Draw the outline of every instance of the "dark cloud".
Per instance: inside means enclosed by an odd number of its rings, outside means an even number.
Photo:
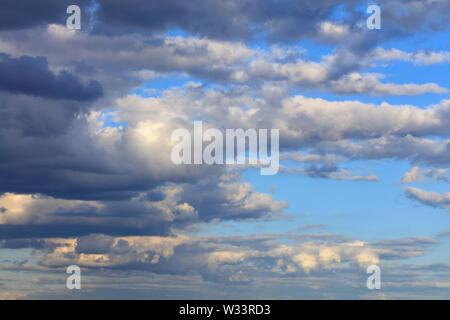
[[[140,228],[137,224],[134,227],[130,225],[125,225],[123,220],[118,220],[115,225],[106,219],[97,219],[98,223],[91,225],[85,222],[73,223],[65,223],[62,221],[58,223],[34,225],[33,224],[13,225],[4,224],[0,225],[0,239],[10,240],[19,239],[26,237],[31,238],[62,238],[78,236],[85,236],[98,233],[103,233],[116,236],[131,235],[161,235],[168,234],[170,227],[170,223],[163,223],[148,225],[144,228]],[[22,248],[29,248],[31,244],[24,242],[19,242]],[[10,246],[9,242],[5,242],[5,246]]]
[[[38,1],[18,0],[4,0],[1,2],[0,15],[0,30],[6,30],[28,28],[51,23],[65,24],[66,20],[69,15],[66,12],[68,6],[74,4],[78,5],[83,10],[82,15],[89,13],[84,10],[91,2],[91,0],[79,0],[75,1],[69,0],[42,0]]]
[[[95,80],[90,80],[85,85],[80,78],[70,72],[65,70],[61,71],[55,75],[49,68],[46,57],[34,57],[24,56],[17,58],[13,58],[5,54],[0,54],[0,90],[17,93],[56,99],[62,99],[82,101],[93,101],[103,96],[103,90],[101,84]]]
[[[274,219],[286,207],[286,203],[275,201],[270,195],[260,194],[251,190],[248,185],[235,181],[228,183],[219,182],[213,183],[200,182],[196,184],[187,184],[182,187],[163,187],[164,191],[159,198],[149,200],[146,196],[139,199],[112,200],[93,203],[89,202],[78,203],[71,200],[61,201],[42,196],[36,196],[28,205],[25,211],[28,218],[17,223],[8,223],[0,224],[0,239],[5,239],[29,237],[75,237],[98,233],[117,236],[144,235],[167,235],[175,229],[181,230],[200,222],[207,222],[214,219],[221,220],[251,220]],[[207,195],[209,191],[214,190],[217,194],[213,197]],[[234,193],[233,188],[241,190],[242,194]],[[104,240],[93,238],[99,243]],[[157,195],[160,191],[150,191]],[[210,210],[211,206],[217,209]],[[139,196],[138,191],[134,195]],[[12,213],[10,219],[14,219]]]

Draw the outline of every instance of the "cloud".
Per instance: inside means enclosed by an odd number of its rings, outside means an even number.
[[[450,99],[425,106],[388,103],[368,96],[416,96],[425,94],[434,99],[449,93],[445,83],[426,81],[397,83],[377,68],[378,63],[403,61],[424,67],[449,62],[449,52],[419,48],[413,52],[384,48],[390,41],[448,31],[449,1],[390,1],[382,6],[382,32],[370,31],[365,27],[365,1],[351,0],[338,4],[334,1],[208,1],[122,2],[114,0],[78,3],[82,6],[82,28],[79,32],[65,28],[67,1],[44,0],[38,4],[6,0],[0,15],[0,251],[13,250],[17,257],[0,261],[2,297],[60,296],[61,275],[68,264],[78,264],[93,277],[82,297],[107,297],[148,295],[154,297],[233,296],[264,297],[365,297],[366,266],[379,263],[392,291],[384,292],[387,297],[410,297],[420,291],[425,297],[446,295],[449,266],[445,262],[421,266],[393,264],[425,255],[441,242],[431,237],[412,236],[400,239],[365,241],[323,231],[323,224],[304,224],[293,233],[197,236],[199,228],[208,228],[223,221],[258,223],[284,218],[289,204],[247,182],[243,167],[206,166],[174,166],[170,160],[171,134],[177,127],[192,130],[192,122],[200,118],[208,128],[280,128],[281,172],[344,181],[378,181],[378,175],[360,169],[360,160],[394,159],[408,161],[413,169],[405,173],[401,183],[446,181],[450,156]],[[428,206],[449,208],[448,194],[406,187],[405,195]],[[307,97],[318,92],[347,95],[336,100]],[[318,229],[318,234],[303,231]],[[435,237],[447,236],[446,230]]]
[[[296,229],[299,231],[304,231],[312,229],[325,229],[326,227],[326,226],[322,224],[317,224],[313,225],[311,224],[307,224],[309,225],[300,226]]]
[[[442,231],[444,232],[440,232],[435,235],[438,237],[450,237],[450,231]]]
[[[409,160],[413,163],[421,164],[429,166],[436,166],[447,165],[448,161],[448,150],[450,146],[448,141],[444,139],[440,140],[436,140],[424,138],[418,138],[408,133],[405,137],[390,135],[382,136],[379,138],[367,139],[355,142],[350,139],[343,139],[333,142],[322,142],[317,145],[317,150],[322,152],[326,151],[340,154],[350,159],[384,159],[388,158],[397,159],[404,159]]]
[[[171,185],[163,186],[151,191],[150,195],[156,191],[162,193],[162,199],[153,199],[145,192],[140,192],[134,197],[127,200],[111,199],[100,201],[66,200],[38,195],[23,195],[7,193],[0,197],[0,204],[5,210],[0,217],[1,238],[6,239],[28,236],[33,237],[46,237],[79,236],[94,233],[101,233],[113,235],[132,235],[147,234],[162,235],[167,234],[173,229],[183,229],[195,223],[225,220],[236,220],[240,221],[276,219],[287,206],[286,202],[274,200],[272,195],[256,192],[249,183],[242,182],[238,175],[225,175],[214,181],[207,179],[194,184]],[[215,210],[211,211],[212,206]]]
[[[266,50],[251,47],[241,41],[221,41],[206,38],[156,35],[152,36],[124,35],[112,38],[101,34],[74,33],[59,25],[49,25],[46,29],[32,30],[6,33],[1,37],[9,54],[16,55],[25,53],[34,56],[45,55],[52,63],[76,70],[75,66],[84,66],[84,70],[91,70],[93,74],[105,87],[105,95],[112,95],[116,97],[140,85],[143,81],[176,72],[185,74],[198,79],[205,79],[225,84],[264,85],[269,81],[282,87],[320,89],[342,94],[399,95],[417,95],[427,93],[442,94],[449,90],[434,83],[412,84],[381,83],[382,74],[360,72],[371,67],[372,53],[363,54],[344,48],[339,48],[333,53],[321,56],[319,60],[309,60],[304,54],[304,49],[289,45],[284,50],[275,45]],[[17,42],[20,37],[32,38],[30,42]],[[117,55],[117,50],[121,51],[122,55]]]
[[[406,183],[417,182],[422,180],[422,177],[419,171],[420,170],[418,166],[414,166],[410,171],[404,173],[404,175],[401,181],[401,183]]]
[[[73,2],[68,0],[45,0],[37,2],[31,2],[24,0],[6,0],[2,2],[2,9],[0,13],[0,30],[6,30],[30,28],[51,23],[56,23],[65,24],[65,21],[69,15],[66,14],[66,10],[69,5],[73,4]],[[88,18],[87,10],[85,10],[90,3],[88,0],[77,1],[77,5],[81,7],[83,12],[83,18]]]
[[[264,260],[268,264],[274,266],[270,269],[276,273],[304,273],[308,274],[321,268],[336,268],[340,263],[350,262],[360,267],[379,262],[376,252],[361,242],[353,242],[337,244],[323,244],[311,242],[306,242],[296,245],[286,245],[273,241],[266,250],[252,246],[248,246],[245,242],[229,241],[234,239],[222,238],[220,242],[212,237],[191,237],[181,236],[159,237],[155,236],[145,237],[114,237],[99,235],[91,235],[74,240],[64,240],[56,247],[50,246],[46,249],[37,249],[36,253],[44,254],[40,260],[42,265],[53,268],[72,264],[76,264],[82,267],[97,268],[141,269],[145,267],[148,271],[164,274],[176,273],[183,274],[198,272],[208,281],[239,283],[250,277],[248,263],[252,261]],[[264,271],[256,269],[251,273]],[[59,239],[55,239],[52,243],[58,243]],[[256,264],[253,268],[258,268]]]
[[[411,62],[415,64],[424,66],[441,63],[450,62],[450,52],[446,51],[440,51],[438,52],[426,50],[421,50],[413,52],[407,52],[394,48],[389,50],[379,47],[374,50],[373,49],[372,58],[376,60],[387,61],[395,61],[397,60]]]
[[[421,236],[417,236],[415,237],[404,238],[398,239],[389,239],[375,242],[371,244],[375,249],[381,259],[403,259],[413,257],[423,256],[429,250],[434,246],[440,243],[439,241],[431,237]]]
[[[449,181],[447,173],[449,168],[439,168],[423,169],[417,166],[413,166],[410,171],[404,173],[404,175],[400,183],[406,183],[419,182],[423,181],[428,178],[430,178],[436,181]]]
[[[319,29],[320,34],[325,37],[331,39],[329,40],[336,41],[341,40],[349,34],[349,27],[345,25],[340,25],[329,21],[325,21],[320,24]]]
[[[91,80],[85,85],[80,78],[68,71],[62,70],[56,75],[50,71],[47,61],[45,57],[36,57],[23,56],[18,58],[14,58],[5,54],[0,54],[0,90],[4,90],[16,94],[26,94],[43,97],[57,99],[64,99],[82,101],[93,101],[103,96],[103,89],[99,82],[95,80]]]
[[[96,16],[99,22],[94,31],[108,34],[146,32],[152,33],[161,32],[174,27],[180,29],[189,34],[216,39],[244,39],[248,40],[263,36],[270,41],[287,42],[302,39],[322,39],[317,36],[324,32],[323,28],[317,28],[318,23],[325,23],[333,19],[340,8],[334,1],[323,1],[319,3],[309,0],[300,3],[293,1],[269,1],[262,3],[256,0],[236,1],[218,1],[212,4],[204,0],[198,0],[188,5],[184,1],[172,0],[157,4],[149,3],[144,5],[137,1],[133,1],[126,5],[118,1],[101,1]],[[383,5],[383,33],[379,36],[383,39],[389,39],[396,36],[407,36],[416,32],[444,30],[448,24],[445,13],[449,10],[447,1],[437,1],[429,0],[422,2],[413,2],[402,0],[395,0]],[[365,30],[359,26],[365,22],[366,16],[360,7],[367,6],[366,2],[354,0],[348,0],[340,4],[346,14],[341,16],[341,23],[352,27],[353,36],[341,39],[348,42],[356,48],[366,46],[371,42],[377,42],[377,38],[373,36],[368,40],[368,33],[361,36],[357,33]],[[328,34],[343,34],[335,25],[330,23],[329,27],[325,28]]]
[[[172,27],[178,28],[188,33],[219,39],[249,39],[263,32],[267,32],[269,38],[278,41],[285,41],[294,40],[306,37],[312,37],[316,33],[316,22],[325,20],[333,14],[336,5],[331,1],[326,1],[319,4],[313,1],[306,1],[299,3],[285,0],[281,3],[270,1],[262,3],[254,0],[238,1],[218,1],[213,4],[203,0],[198,0],[188,5],[184,1],[172,0],[159,4],[152,3],[144,4],[134,1],[125,7],[118,1],[101,1],[97,14],[99,20],[102,24],[98,28],[98,32],[104,31],[125,32],[160,32]],[[358,1],[348,1],[349,5]],[[181,12],[183,18],[179,19]]]
[[[354,240],[336,241],[326,235],[318,234],[309,239],[307,235],[280,234],[239,237],[190,237],[179,235],[165,236],[149,236],[115,237],[96,234],[73,239],[45,239],[45,246],[41,245],[35,249],[34,255],[43,267],[54,268],[74,264],[93,270],[100,268],[115,270],[143,270],[161,275],[168,274],[186,275],[199,274],[207,281],[235,284],[252,281],[253,276],[276,274],[298,276],[315,273],[320,274],[326,270],[336,270],[352,268],[363,269],[372,264],[380,264],[381,260],[392,260],[405,259],[424,255],[428,249],[439,242],[429,237],[416,237],[388,240],[370,243]],[[286,244],[284,239],[296,239],[296,244]]]

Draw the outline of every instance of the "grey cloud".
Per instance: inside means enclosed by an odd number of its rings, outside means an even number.
[[[13,93],[19,93],[55,99],[64,99],[82,101],[91,101],[102,97],[103,93],[102,87],[98,81],[92,80],[85,84],[75,75],[65,70],[61,71],[57,75],[50,71],[46,58],[42,57],[34,57],[24,56],[17,58],[13,58],[5,54],[0,54],[0,90],[4,90]]]
[[[441,193],[432,191],[428,191],[412,187],[407,187],[403,189],[406,195],[406,196],[413,200],[417,201],[425,205],[433,207],[448,209],[450,208],[450,192]]]
[[[28,238],[20,238],[18,239],[14,239],[0,240],[0,248],[7,249],[19,249],[24,248],[43,249],[47,247],[47,243],[46,241],[42,239]],[[53,248],[54,249],[58,245],[54,245]]]
[[[366,93],[372,95],[417,95],[430,92],[437,94],[444,94],[448,90],[435,83],[416,84],[412,83],[398,84],[380,81],[383,75],[369,73],[365,74],[357,73],[371,67],[372,50],[366,54],[356,53],[344,48],[338,48],[333,54],[322,56],[319,62],[300,57],[298,53],[293,55],[290,51],[303,51],[295,47],[280,53],[274,47],[271,53],[255,49],[251,49],[242,42],[228,42],[199,38],[168,37],[158,36],[122,36],[111,38],[100,35],[90,35],[85,33],[73,34],[59,25],[51,25],[47,29],[31,30],[4,34],[2,39],[13,47],[12,53],[23,52],[34,55],[46,55],[53,64],[68,66],[74,70],[80,70],[80,64],[87,74],[92,74],[105,85],[106,95],[118,96],[144,81],[158,76],[175,72],[183,72],[198,79],[205,79],[227,84],[249,84],[253,86],[261,86],[269,81],[280,86],[327,90],[337,93],[355,94]],[[16,40],[24,36],[33,40],[23,43]],[[121,56],[116,54],[117,50],[122,51]]]
[[[284,201],[276,201],[270,194],[264,194],[254,191],[251,185],[243,182],[237,177],[219,177],[217,181],[211,181],[210,178],[187,184],[170,184],[150,192],[161,193],[161,198],[148,199],[146,192],[136,193],[133,199],[93,201],[65,200],[36,195],[17,195],[8,193],[0,197],[0,203],[5,203],[7,210],[0,219],[0,238],[4,239],[30,237],[70,237],[87,235],[93,233],[121,236],[128,235],[168,235],[173,229],[182,230],[195,223],[224,220],[265,220],[278,218],[287,205]],[[15,215],[18,211],[22,212],[21,217],[18,221]],[[15,205],[9,201],[14,201],[19,204]],[[211,211],[211,206],[217,209]]]

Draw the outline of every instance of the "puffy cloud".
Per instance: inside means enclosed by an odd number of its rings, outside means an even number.
[[[102,32],[112,34],[120,33],[153,32],[163,31],[174,26],[188,33],[219,39],[250,39],[263,36],[271,41],[294,41],[299,39],[310,38],[317,39],[318,34],[323,32],[322,28],[317,28],[318,22],[328,21],[333,18],[339,6],[333,1],[323,1],[319,3],[309,0],[300,3],[293,1],[269,1],[262,3],[256,0],[236,1],[218,1],[212,4],[205,0],[197,0],[189,5],[179,0],[172,0],[157,4],[153,3],[144,4],[133,1],[126,5],[118,1],[101,1],[96,16],[100,23],[96,27],[96,32]],[[445,14],[449,8],[447,2],[431,0],[423,1],[417,1],[395,0],[383,5],[383,32],[382,37],[387,39],[401,35],[406,36],[415,32],[434,30],[445,30],[447,23]],[[362,46],[361,42],[367,45],[367,35],[357,37],[365,17],[361,11],[360,7],[368,4],[362,1],[354,0],[349,0],[341,3],[347,15],[343,15],[341,19],[347,25],[352,26],[355,30],[351,37],[344,38],[343,41],[352,42],[354,46]],[[332,32],[336,35],[336,26],[327,28],[328,33]]]
[[[319,26],[319,31],[321,35],[334,41],[341,40],[349,34],[349,27],[345,25],[341,25],[328,21],[323,21]]]
[[[225,176],[216,181],[200,181],[196,184],[172,185],[161,187],[148,193],[143,192],[128,200],[89,201],[57,199],[40,195],[22,195],[7,193],[0,198],[0,205],[4,212],[0,214],[0,230],[2,230],[2,238],[13,238],[22,237],[27,234],[31,237],[77,236],[92,233],[101,233],[117,235],[154,234],[166,234],[173,228],[182,229],[194,223],[223,220],[255,220],[276,219],[287,205],[285,202],[273,200],[272,195],[255,192],[250,184],[241,181],[237,175]],[[152,193],[161,192],[162,198],[152,199]],[[209,209],[215,207],[214,212]]]
[[[31,2],[24,0],[6,0],[2,2],[2,9],[0,13],[0,30],[4,30],[28,28],[36,27],[51,23],[59,23],[64,24],[67,17],[66,10],[68,6],[73,4],[73,2],[68,0],[45,0],[38,2]],[[81,0],[76,2],[83,10],[84,18],[88,18],[88,12],[84,10],[91,2],[87,0]]]
[[[409,171],[404,173],[404,175],[401,181],[401,183],[406,183],[417,182],[422,180],[422,177],[419,171],[421,169],[417,166],[415,166]]]
[[[313,225],[309,224],[307,225],[300,226],[296,229],[299,231],[303,231],[313,229],[325,229],[326,227],[325,225],[321,224]]]
[[[406,183],[419,182],[424,180],[427,178],[431,178],[437,181],[448,181],[448,177],[447,173],[449,168],[438,168],[424,169],[417,166],[413,166],[410,171],[404,173],[404,175],[400,183]]]
[[[397,158],[432,164],[445,163],[448,159],[448,143],[444,140],[422,138],[429,135],[447,135],[449,126],[447,114],[450,105],[446,99],[437,105],[423,109],[412,106],[374,105],[351,101],[336,102],[301,96],[288,97],[284,92],[271,87],[264,87],[253,92],[240,88],[223,92],[199,87],[194,85],[187,85],[184,90],[176,89],[165,91],[162,96],[145,98],[132,95],[116,100],[118,121],[127,123],[127,127],[105,127],[98,112],[83,115],[72,113],[65,116],[65,126],[58,126],[48,133],[39,131],[49,129],[54,120],[45,116],[32,118],[30,126],[14,116],[13,102],[28,101],[34,104],[40,101],[11,97],[11,109],[6,102],[5,125],[0,131],[1,149],[4,161],[1,171],[4,179],[3,192],[34,194],[39,193],[58,198],[97,200],[116,198],[128,199],[169,182],[197,182],[210,173],[221,177],[224,168],[207,166],[174,166],[170,160],[170,151],[173,144],[169,139],[172,131],[180,127],[192,129],[192,120],[198,118],[206,119],[209,125],[221,128],[280,128],[281,150],[300,150],[305,147],[310,147],[310,154],[299,160],[313,165],[308,169],[299,169],[301,174],[347,180],[377,180],[373,175],[356,175],[336,168],[336,162],[344,159],[364,159]],[[325,163],[324,167],[312,166],[320,162]],[[322,159],[314,159],[314,154],[321,154]],[[261,96],[254,100],[256,94]]]
[[[318,233],[315,240],[306,236],[296,237],[292,234],[279,234],[260,236],[234,237],[190,237],[178,235],[165,237],[150,236],[115,237],[96,234],[74,239],[45,239],[46,244],[36,247],[34,255],[42,265],[51,268],[73,264],[89,268],[135,269],[162,274],[188,274],[197,273],[203,276],[205,280],[232,283],[249,282],[253,276],[266,273],[289,274],[298,276],[331,269],[359,268],[364,269],[369,265],[380,264],[381,260],[406,259],[423,255],[432,246],[439,242],[429,237],[420,237],[388,240],[370,243],[359,241],[336,241]],[[296,238],[298,243],[287,245],[282,239]]]
[[[0,263],[1,272],[31,271],[52,274],[70,264],[77,264],[95,274],[123,275],[112,281],[136,289],[133,275],[140,273],[148,281],[161,281],[158,288],[176,287],[180,292],[194,282],[213,281],[215,290],[220,287],[217,283],[242,284],[257,279],[270,285],[287,280],[296,286],[294,292],[321,288],[329,270],[342,272],[333,284],[346,282],[353,292],[355,278],[370,264],[421,256],[438,243],[434,238],[416,237],[370,242],[349,239],[333,234],[270,234],[250,236],[231,236],[189,237],[181,234],[206,224],[221,221],[260,221],[280,218],[289,204],[257,190],[241,177],[241,169],[216,166],[175,166],[170,162],[171,134],[177,128],[192,129],[192,120],[202,119],[207,126],[220,128],[280,128],[282,161],[302,165],[298,167],[283,166],[281,172],[341,180],[378,180],[374,174],[357,172],[341,163],[362,159],[401,159],[410,161],[414,168],[403,179],[404,184],[429,178],[446,182],[449,157],[450,100],[426,107],[367,103],[352,100],[334,101],[291,94],[312,89],[341,94],[392,95],[448,94],[448,89],[437,83],[392,83],[383,75],[370,72],[376,62],[405,61],[424,66],[449,61],[448,52],[419,49],[414,52],[382,49],[383,42],[417,32],[447,30],[448,1],[428,0],[424,2],[395,0],[383,5],[383,32],[374,33],[365,29],[362,8],[366,3],[350,0],[338,7],[334,1],[220,1],[213,3],[204,0],[133,3],[100,0],[89,12],[82,0],[82,31],[67,30],[64,26],[66,2],[45,0],[38,5],[17,0],[5,2],[0,13],[0,144],[0,249],[34,248],[32,256]],[[448,208],[448,195],[406,187],[407,196],[429,205]],[[142,87],[147,81],[168,76],[205,81],[163,90]],[[332,46],[332,52],[312,58],[306,50],[295,45],[279,46],[283,42],[312,39]],[[23,296],[2,283],[3,298]],[[429,272],[447,272],[446,264],[423,267]],[[187,36],[169,36],[164,33],[175,26]],[[51,282],[56,279],[32,279],[24,287]],[[151,93],[145,97],[129,94],[138,88]],[[410,266],[401,277],[424,271]],[[324,227],[319,224],[301,226],[300,231]],[[269,46],[258,47],[252,39],[261,40]],[[169,276],[182,278],[182,286]],[[430,275],[428,283],[436,280]]]
[[[410,198],[419,202],[425,205],[442,208],[450,208],[450,192],[441,193],[432,191],[428,191],[412,187],[406,187],[404,190],[405,194]]]
[[[170,27],[175,26],[187,32],[213,38],[226,39],[247,39],[264,32],[268,32],[269,38],[278,41],[283,40],[287,41],[317,35],[316,26],[317,21],[323,21],[332,15],[336,5],[331,1],[326,1],[319,4],[310,0],[299,3],[291,1],[276,2],[270,1],[263,3],[254,0],[238,1],[218,1],[213,4],[203,0],[198,0],[188,5],[182,1],[176,0],[171,0],[165,3],[155,4],[130,3],[126,8],[119,1],[105,1],[101,0],[97,18],[103,23],[98,27],[99,31],[112,29],[117,32],[134,32],[138,31],[155,32],[162,31]],[[359,1],[349,1],[350,5]],[[183,18],[179,19],[182,11]]]

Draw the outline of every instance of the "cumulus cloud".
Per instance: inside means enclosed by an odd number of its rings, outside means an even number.
[[[188,33],[219,39],[251,39],[265,33],[266,38],[272,41],[293,41],[306,38],[317,38],[317,34],[324,31],[317,28],[317,22],[330,21],[336,13],[336,3],[332,1],[323,1],[319,3],[309,0],[298,3],[294,1],[288,1],[278,2],[270,1],[263,3],[254,0],[238,1],[217,1],[214,5],[204,0],[197,0],[190,5],[178,0],[172,0],[159,4],[143,4],[133,2],[126,5],[117,1],[101,1],[97,14],[98,19],[101,23],[97,28],[97,32],[113,33],[124,32],[129,33],[144,32],[158,32],[174,26]],[[443,30],[448,25],[445,14],[449,9],[447,1],[439,1],[429,0],[421,2],[417,1],[395,0],[383,5],[383,38],[390,38],[400,34],[404,36],[418,31],[437,30]],[[360,7],[368,3],[356,0],[347,0],[343,4],[348,15],[341,18],[346,24],[353,26],[356,30],[363,19]],[[331,31],[329,27],[328,32],[337,32],[335,26]],[[180,12],[184,13],[180,20]]]
[[[379,181],[371,171],[354,167],[357,160],[399,159],[412,163],[401,182],[448,181],[447,169],[450,158],[450,99],[426,106],[360,102],[349,95],[402,96],[433,94],[434,99],[449,92],[444,83],[424,82],[393,83],[388,76],[372,71],[378,62],[406,61],[422,67],[449,62],[449,52],[419,48],[413,52],[384,48],[383,43],[418,32],[445,31],[448,26],[448,1],[417,1],[395,0],[383,5],[383,32],[369,32],[364,25],[363,1],[349,0],[338,7],[334,1],[208,1],[122,2],[114,0],[78,3],[82,8],[82,31],[68,30],[65,26],[67,1],[44,0],[37,4],[6,0],[0,15],[0,250],[33,248],[32,256],[0,262],[1,271],[51,274],[75,263],[95,274],[142,274],[146,281],[162,281],[157,285],[185,291],[212,281],[217,291],[221,284],[247,284],[255,279],[272,284],[287,280],[311,291],[321,288],[328,272],[341,272],[337,284],[350,283],[369,265],[422,256],[440,242],[430,237],[412,237],[367,242],[329,233],[309,234],[307,230],[324,228],[323,224],[304,224],[294,233],[233,236],[186,236],[196,228],[222,221],[244,222],[276,220],[284,216],[289,204],[243,180],[241,167],[207,166],[174,166],[170,160],[171,134],[177,127],[192,130],[192,122],[200,118],[208,128],[280,128],[281,173],[348,181]],[[428,206],[450,208],[449,194],[406,187],[405,195]],[[447,264],[422,267],[405,266],[405,274],[447,272]],[[25,290],[2,284],[0,298],[22,297]],[[320,56],[299,46],[299,39],[321,42]],[[340,101],[307,97],[316,90],[346,96]],[[149,81],[162,78],[177,79],[160,90]],[[33,278],[31,286],[57,280]],[[141,282],[130,278],[130,288]],[[182,278],[184,287],[170,276]],[[173,36],[173,27],[184,36]],[[449,287],[442,281],[440,288]],[[124,284],[119,276],[116,283]]]
[[[438,51],[440,52],[425,50],[421,50],[413,52],[407,52],[394,48],[389,50],[379,47],[374,50],[372,54],[372,58],[376,60],[387,61],[393,61],[397,60],[411,62],[418,65],[429,65],[447,62],[450,62],[450,52],[446,51]]]
[[[381,74],[361,73],[362,70],[370,68],[373,56],[370,52],[362,55],[347,48],[340,48],[333,53],[321,56],[319,60],[310,60],[304,53],[304,49],[293,46],[281,52],[278,46],[273,46],[270,51],[251,47],[240,41],[222,41],[197,37],[151,36],[118,36],[114,38],[99,34],[74,33],[59,25],[50,25],[45,29],[10,32],[0,36],[8,53],[14,56],[26,54],[33,56],[45,56],[58,67],[64,66],[76,70],[76,66],[82,65],[84,71],[89,70],[104,86],[107,94],[117,96],[147,80],[159,75],[165,75],[177,72],[201,79],[206,79],[228,84],[261,85],[269,81],[281,86],[327,90],[341,94],[400,95],[417,95],[425,93],[441,94],[447,92],[447,88],[442,87],[435,83],[417,84],[413,83],[399,84],[379,81],[385,76]],[[17,42],[22,37],[33,39],[27,42]],[[374,57],[384,55],[378,52]],[[325,23],[327,30],[332,27]],[[120,55],[116,54],[117,50],[122,51]]]
[[[80,78],[68,71],[61,71],[56,75],[51,72],[45,57],[32,57],[24,56],[17,58],[13,58],[5,54],[0,54],[0,90],[3,90],[14,93],[20,93],[57,99],[65,99],[83,101],[91,101],[100,98],[103,94],[103,89],[99,82],[95,80],[91,80],[85,85]]]
[[[410,171],[404,173],[404,175],[400,183],[408,183],[424,181],[425,179],[430,178],[436,181],[449,181],[447,173],[449,168],[438,168],[424,169],[417,166],[413,166]]]
[[[57,23],[64,24],[67,17],[65,14],[67,7],[73,3],[68,0],[45,0],[38,2],[31,2],[24,0],[6,0],[2,2],[2,9],[0,13],[0,30],[7,30],[29,28],[36,27],[52,23]],[[91,2],[87,0],[77,1],[77,5],[84,9],[86,9]],[[87,10],[84,12],[87,16]]]
[[[365,269],[368,265],[379,264],[383,261],[405,259],[422,255],[438,242],[430,237],[418,237],[388,240],[370,243],[356,240],[343,239],[339,241],[322,234],[313,235],[275,234],[257,235],[241,237],[192,237],[177,235],[163,237],[157,236],[138,236],[116,237],[96,234],[72,239],[45,239],[43,244],[34,247],[34,257],[38,259],[40,266],[53,269],[72,264],[76,264],[84,268],[98,269],[103,268],[129,270],[144,270],[162,275],[167,274],[185,275],[199,274],[207,281],[241,284],[252,280],[253,276],[274,274],[291,275],[306,275],[334,269]],[[283,239],[296,239],[296,244],[286,244]]]

